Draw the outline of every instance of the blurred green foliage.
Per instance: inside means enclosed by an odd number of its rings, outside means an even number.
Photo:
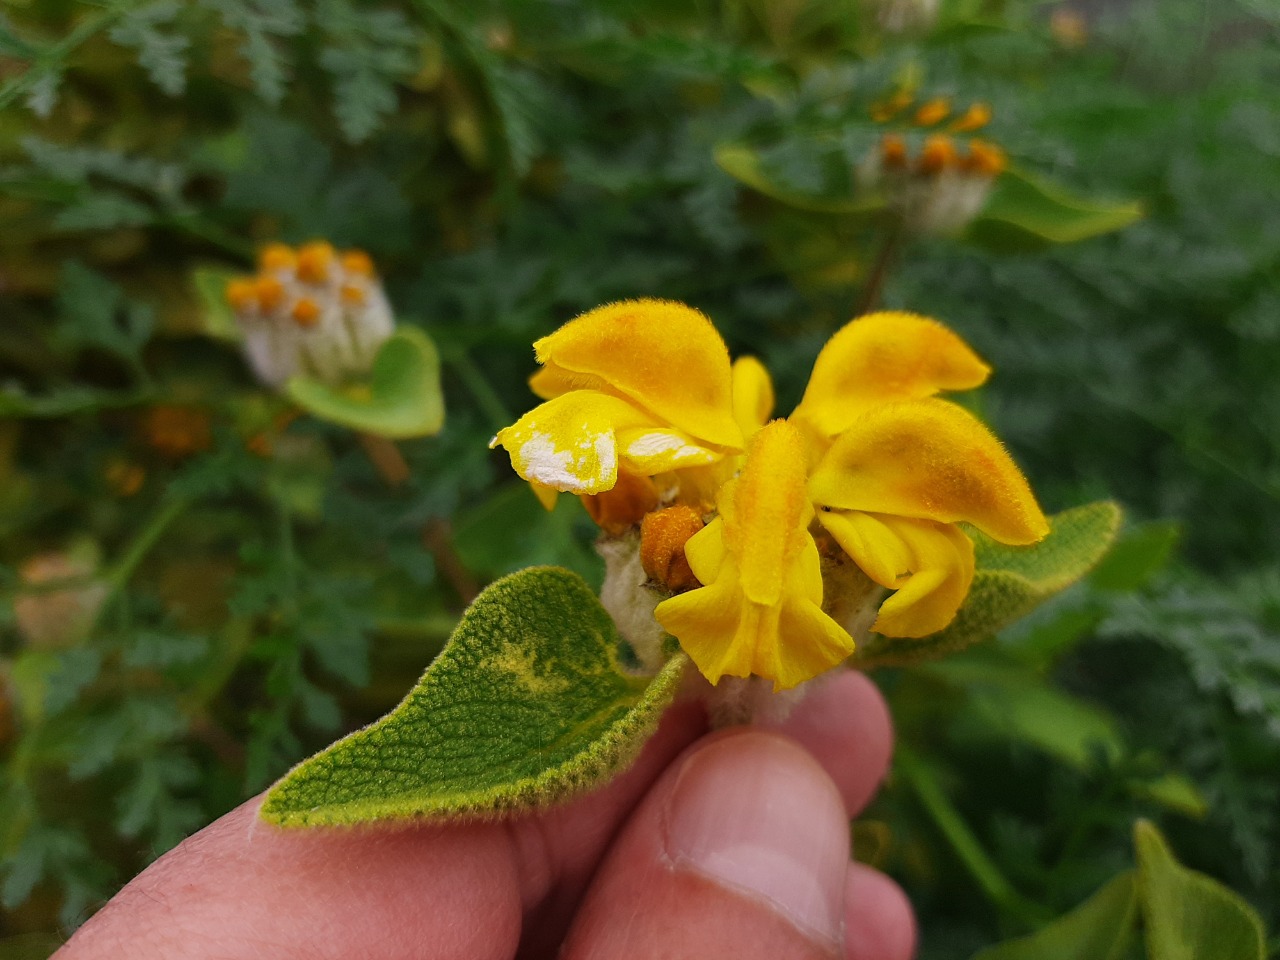
[[[902,880],[920,911],[924,958],[959,958],[1065,913],[1129,865],[1133,819],[1158,819],[1183,863],[1226,882],[1280,926],[1280,591],[1275,532],[1280,522],[1280,204],[1280,16],[1263,0],[1154,0],[1086,5],[945,0],[933,29],[893,36],[876,27],[869,0],[541,2],[202,0],[196,3],[17,0],[0,13],[0,219],[0,934],[29,952],[36,936],[75,925],[146,862],[334,737],[387,711],[419,675],[480,583],[533,562],[559,563],[598,581],[589,521],[574,503],[545,514],[486,442],[529,403],[530,342],[582,309],[632,295],[684,299],[712,315],[735,353],[756,352],[777,374],[781,410],[794,405],[820,343],[876,288],[883,303],[937,316],[958,330],[997,370],[976,405],[1015,452],[1050,511],[1114,495],[1136,520],[1113,558],[1090,579],[990,643],[940,664],[876,672],[893,705],[903,749],[897,776],[857,830],[856,850]],[[201,270],[244,270],[260,242],[322,237],[371,252],[399,314],[425,326],[440,348],[449,421],[439,437],[400,443],[410,479],[392,488],[352,432],[302,417],[254,384],[233,345],[214,339]],[[984,233],[887,241],[884,213],[802,208],[727,170],[749,144],[775,183],[818,196],[877,143],[869,107],[906,82],[921,94],[992,104],[991,131],[1019,172],[1111,210],[1139,201],[1146,217],[1121,231],[1061,247]]]

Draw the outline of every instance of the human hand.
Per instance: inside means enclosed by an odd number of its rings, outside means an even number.
[[[632,767],[605,788],[544,813],[478,823],[280,830],[256,818],[261,798],[249,801],[184,842],[134,879],[55,955],[55,960],[258,960],[409,960],[510,960],[514,958],[627,958],[908,960],[914,951],[915,925],[906,897],[890,879],[849,859],[848,819],[869,801],[888,768],[892,736],[888,712],[872,682],[850,671],[828,678],[774,731],[753,727],[709,733],[699,704],[674,706]]]

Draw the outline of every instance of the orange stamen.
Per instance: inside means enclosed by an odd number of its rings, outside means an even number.
[[[356,284],[344,284],[340,292],[343,301],[354,305],[359,305],[365,302],[365,290]]]
[[[906,166],[908,157],[906,142],[899,134],[887,134],[882,137],[880,145],[882,162],[886,168],[902,170]]]
[[[680,505],[648,513],[643,519],[641,530],[640,559],[647,576],[661,583],[670,591],[677,593],[701,586],[691,569],[684,552],[685,543],[704,526],[701,517],[690,507]]]

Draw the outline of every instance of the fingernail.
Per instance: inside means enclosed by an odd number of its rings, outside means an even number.
[[[758,732],[745,732],[713,741],[687,758],[668,802],[666,822],[666,851],[675,868],[695,871],[717,883],[763,901],[812,937],[839,944],[842,936],[844,883],[849,855],[849,831],[840,794],[821,767],[797,745],[780,736]]]

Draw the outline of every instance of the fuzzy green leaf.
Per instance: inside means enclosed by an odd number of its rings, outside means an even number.
[[[1109,203],[1083,200],[1071,196],[1061,188],[1011,168],[999,177],[983,210],[967,232],[968,239],[998,251],[1023,251],[1053,244],[1071,243],[1126,227],[1144,216],[1142,204],[1135,202]]]
[[[577,574],[554,567],[536,567],[511,575],[489,586],[467,610],[447,646],[395,712],[300,764],[268,793],[261,815],[278,825],[347,824],[414,817],[475,816],[552,804],[603,781],[634,756],[673,697],[687,660],[678,654],[654,678],[628,674],[619,667],[617,629],[591,589]]]
[[[862,214],[876,212],[885,206],[884,198],[877,193],[856,192],[846,170],[841,170],[845,182],[829,184],[827,190],[820,192],[808,192],[782,183],[768,171],[760,153],[747,145],[730,143],[717,146],[714,152],[716,163],[734,179],[764,195],[793,208],[819,213],[842,214]]]
[[[976,573],[968,596],[953,622],[941,632],[922,638],[888,638],[873,634],[854,657],[858,664],[876,666],[912,663],[935,658],[964,648],[997,632],[1088,573],[1108,550],[1116,535],[1122,516],[1119,506],[1107,500],[1062,512],[1049,518],[1051,532],[1042,542],[1026,547],[1006,547],[975,531],[971,531],[976,550]]]
[[[1029,936],[1005,942],[979,952],[972,960],[1120,960],[1125,957],[1133,936],[1137,918],[1137,901],[1134,871],[1127,870],[1111,880],[1084,902],[1068,913]]]
[[[413,327],[401,327],[384,343],[375,359],[368,383],[345,388],[334,387],[305,376],[295,376],[286,383],[285,392],[294,402],[319,418],[395,440],[436,434],[443,426],[444,404],[440,381],[440,361],[435,345],[425,332]]]
[[[1159,831],[1149,821],[1139,820],[1135,825],[1134,835],[1139,867],[1138,887],[1145,925],[1148,957],[1152,960],[1264,960],[1266,953],[1264,928],[1256,912],[1244,899],[1211,877],[1189,869],[1178,863]]]

